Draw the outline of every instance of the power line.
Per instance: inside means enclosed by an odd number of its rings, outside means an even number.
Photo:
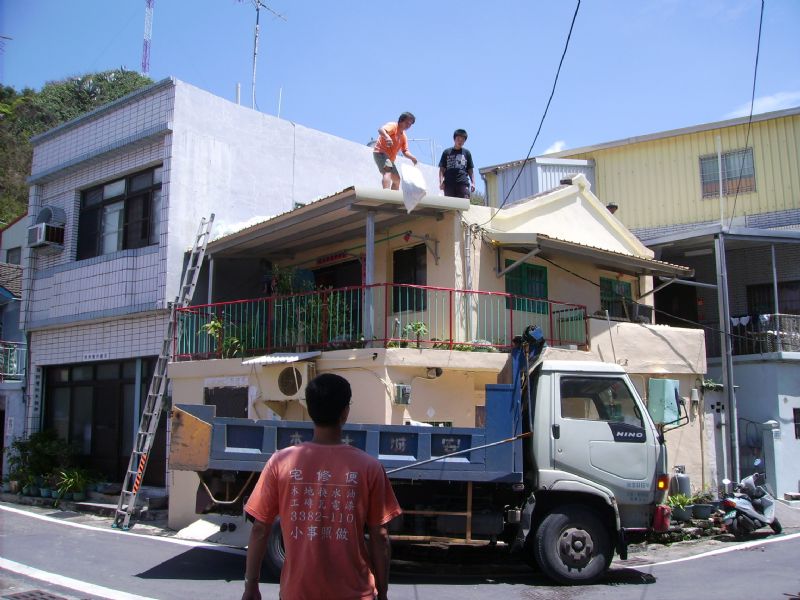
[[[748,147],[754,107],[754,101],[758,68],[760,51],[760,46],[763,22],[764,0],[761,0],[760,18],[759,23],[757,45],[753,77],[750,108],[745,144],[745,151]],[[736,212],[736,205],[741,184],[741,179],[745,162],[746,154],[742,156],[739,174],[737,181],[736,189],[731,217],[729,223],[730,228]],[[722,181],[719,185],[722,186]]]
[[[696,327],[716,333],[724,333],[723,331],[715,327],[671,314],[654,306],[646,305],[631,299],[611,289],[611,293],[618,298],[639,307],[652,308],[653,311],[660,314],[685,323],[690,324]],[[600,284],[579,274],[540,255],[536,258],[538,258],[574,276],[599,288],[601,288]],[[753,341],[749,338],[731,333],[725,334],[732,339],[738,339],[748,341]]]
[[[578,0],[566,40],[565,44],[553,83],[550,95],[548,100],[533,141],[518,173],[507,193],[503,201],[497,209],[498,211],[503,208],[521,175],[531,155],[536,142],[539,136],[550,105],[553,98],[560,73],[569,45],[574,26],[582,0]],[[497,212],[485,222],[481,224],[481,226],[491,222]]]

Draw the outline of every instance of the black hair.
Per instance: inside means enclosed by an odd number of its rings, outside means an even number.
[[[415,116],[410,112],[402,112],[398,119],[398,123],[403,122],[407,120],[411,120],[412,124],[415,123]]]
[[[462,129],[459,128],[454,131],[453,135],[453,139],[454,139],[458,136],[463,136],[466,140],[468,136],[466,130]]]
[[[347,380],[337,374],[325,373],[314,378],[307,384],[305,396],[308,412],[316,426],[329,426],[338,425],[342,414],[346,407],[349,406],[352,393],[350,385]]]

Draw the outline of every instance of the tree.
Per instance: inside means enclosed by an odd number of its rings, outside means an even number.
[[[9,222],[26,211],[28,203],[28,186],[26,180],[31,171],[32,148],[30,138],[153,83],[151,79],[124,69],[116,69],[47,83],[39,93],[27,88],[19,92],[8,86],[0,87],[0,222]]]

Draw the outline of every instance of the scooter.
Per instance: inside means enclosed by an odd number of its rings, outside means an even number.
[[[768,524],[774,533],[778,534],[782,532],[782,527],[775,515],[775,508],[776,500],[770,493],[766,486],[766,477],[764,473],[756,473],[741,480],[735,487],[734,493],[725,497],[722,502],[722,508],[728,510],[722,519],[726,529],[734,535],[736,539],[742,539],[757,529]],[[727,486],[732,482],[726,479],[722,482]]]

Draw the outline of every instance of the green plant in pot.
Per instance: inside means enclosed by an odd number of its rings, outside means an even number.
[[[692,517],[692,509],[693,507],[691,498],[685,494],[679,493],[678,494],[670,495],[667,499],[667,505],[672,509],[672,517],[677,521],[689,521]]]
[[[715,507],[715,498],[711,490],[706,488],[707,489],[700,490],[693,494],[690,500],[693,506],[693,517],[697,519],[709,519]]]
[[[75,501],[83,501],[86,497],[86,489],[90,479],[88,472],[80,468],[69,468],[60,472],[57,493],[59,499],[71,499]]]

